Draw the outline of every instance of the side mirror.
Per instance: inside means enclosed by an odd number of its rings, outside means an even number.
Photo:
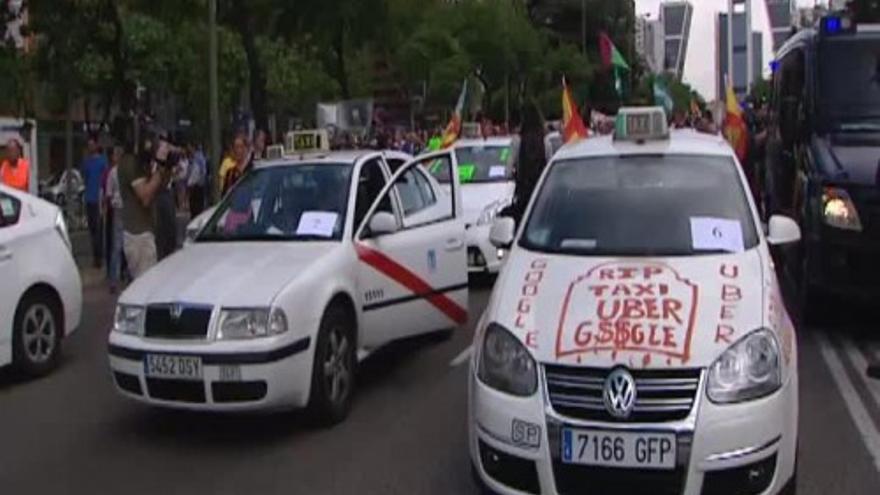
[[[792,219],[788,217],[779,215],[773,215],[769,221],[767,241],[771,245],[777,246],[794,243],[800,241],[801,237],[801,230],[797,223]]]
[[[374,237],[393,233],[397,231],[398,227],[396,219],[393,214],[382,211],[378,211],[371,218],[368,226],[370,236]]]
[[[490,230],[489,239],[492,245],[501,249],[507,249],[512,245],[515,234],[515,223],[512,217],[496,217]]]
[[[207,209],[190,221],[185,230],[185,239],[184,244],[191,244],[211,218],[216,210],[216,206]]]

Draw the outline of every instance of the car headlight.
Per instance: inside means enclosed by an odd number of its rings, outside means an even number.
[[[54,227],[56,231],[60,236],[69,249],[72,249],[72,245],[70,240],[68,231],[66,223],[64,219],[63,213],[58,212],[56,216],[55,223]]]
[[[234,309],[225,309],[221,310],[219,321],[219,329],[217,335],[217,340],[228,340],[258,338],[282,334],[288,330],[287,320],[283,311],[278,308],[238,308]]]
[[[486,330],[480,357],[478,373],[480,380],[488,386],[500,391],[517,396],[529,396],[535,393],[537,389],[537,365],[527,349],[514,335],[498,324],[491,323]]]
[[[761,329],[751,333],[734,344],[718,358],[710,368],[707,386],[707,395],[712,402],[722,404],[734,403],[752,400],[767,396],[781,387],[781,374],[778,343],[773,331]]]
[[[120,333],[132,335],[143,335],[145,316],[145,309],[143,306],[124,304],[117,304],[114,317],[114,323],[113,330]]]
[[[862,231],[862,225],[856,208],[849,195],[844,189],[829,187],[825,189],[822,199],[823,215],[824,222],[828,225],[833,227],[847,230]]]
[[[485,207],[478,218],[477,222],[477,226],[491,225],[498,214],[507,204],[505,201],[495,201]]]

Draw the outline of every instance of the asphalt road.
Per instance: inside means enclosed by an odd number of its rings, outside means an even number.
[[[182,413],[151,409],[116,396],[107,370],[106,336],[112,317],[113,300],[98,281],[90,282],[85,291],[84,321],[80,330],[65,342],[63,365],[55,374],[40,380],[24,381],[7,371],[0,371],[0,494],[202,494],[263,493],[346,494],[476,494],[470,475],[466,439],[466,365],[450,365],[470,343],[471,325],[448,340],[421,339],[394,345],[372,356],[361,367],[360,388],[352,414],[346,422],[330,430],[307,425],[300,413],[240,417]],[[849,309],[821,329],[800,331],[801,395],[799,486],[801,495],[880,494],[880,383],[864,377],[864,364],[880,347],[868,341],[871,329],[879,342],[880,333],[859,323],[867,308]],[[474,322],[487,301],[489,288],[472,290],[470,313]]]

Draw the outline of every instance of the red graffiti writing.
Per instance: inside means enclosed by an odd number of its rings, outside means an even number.
[[[534,299],[538,295],[540,284],[544,277],[545,271],[547,267],[547,262],[543,259],[537,259],[531,262],[530,268],[526,273],[521,290],[520,298],[517,304],[516,311],[516,316],[514,322],[515,327],[519,329],[527,329],[533,319],[531,316],[534,304]],[[525,341],[527,346],[533,348],[537,348],[537,331],[531,328],[526,335]]]
[[[739,307],[739,303],[743,298],[741,288],[736,283],[739,276],[739,269],[738,265],[731,265],[726,263],[721,265],[720,270],[721,277],[730,281],[723,284],[721,290],[721,305],[719,317],[720,321],[716,328],[715,343],[719,344],[723,343],[728,345],[733,343],[732,339],[736,331],[731,322],[736,318],[736,313]]]
[[[645,366],[651,362],[650,354],[659,354],[685,362],[689,361],[691,338],[695,320],[698,288],[667,265],[660,263],[646,264],[616,262],[597,266],[571,283],[565,296],[557,334],[556,357],[577,356],[589,352],[608,352],[614,360],[627,360],[631,363],[641,362]]]

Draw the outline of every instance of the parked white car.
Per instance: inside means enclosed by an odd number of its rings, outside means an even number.
[[[493,221],[498,213],[513,202],[515,186],[515,173],[519,151],[519,136],[505,136],[482,139],[460,139],[453,146],[458,165],[458,177],[460,178],[465,222],[467,233],[467,247],[468,267],[470,273],[497,273],[502,264],[504,254],[489,243],[489,232]],[[442,168],[428,169],[441,184],[447,184],[451,178]]]
[[[61,212],[55,205],[31,195],[0,185],[0,366],[11,364],[24,373],[36,376],[47,374],[58,364],[63,339],[79,326],[82,307],[82,286],[80,276],[71,252],[67,229]]]
[[[562,148],[547,167],[517,233],[510,218],[498,218],[490,235],[496,245],[512,249],[475,333],[469,379],[470,455],[479,481],[500,494],[542,493],[699,494],[713,493],[794,494],[798,437],[798,359],[795,329],[784,305],[768,246],[796,242],[801,236],[797,225],[787,217],[771,217],[765,234],[746,180],[732,150],[722,138],[685,131],[669,133],[662,108],[622,109],[615,136],[590,138]]]
[[[455,169],[455,157],[450,151],[438,152],[396,167],[396,173],[381,152],[364,150],[300,155],[260,162],[230,191],[188,246],[151,269],[121,295],[109,341],[109,361],[117,387],[124,396],[164,407],[219,411],[265,410],[308,407],[329,424],[342,420],[348,412],[354,390],[356,363],[381,346],[404,337],[456,328],[467,320],[467,279],[463,216],[457,177],[448,193],[427,173],[427,165]]]

